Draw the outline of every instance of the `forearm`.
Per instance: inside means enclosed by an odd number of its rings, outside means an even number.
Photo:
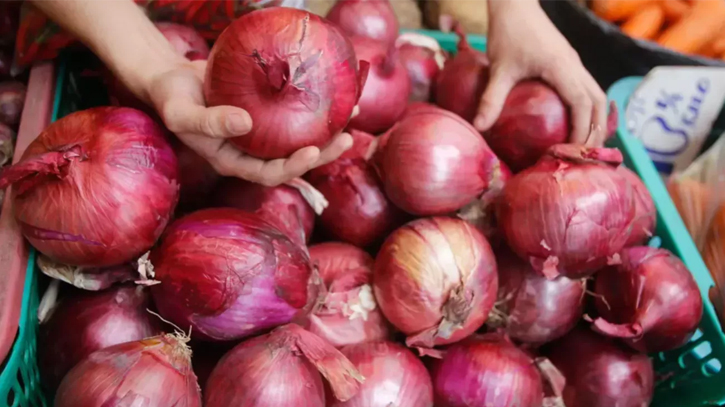
[[[124,83],[132,91],[144,100],[149,100],[146,92],[147,84],[158,74],[168,71],[170,67],[184,60],[173,49],[166,39],[136,5],[130,0],[33,0],[34,5],[62,27],[74,35],[94,52]]]

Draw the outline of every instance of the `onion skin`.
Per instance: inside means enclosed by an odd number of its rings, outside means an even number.
[[[570,144],[561,144],[552,147],[538,163],[516,175],[507,182],[496,206],[497,222],[509,245],[521,258],[529,260],[533,267],[549,279],[562,274],[570,278],[580,278],[594,273],[623,248],[628,238],[635,215],[634,192],[627,179],[617,168],[623,157],[617,149],[596,148],[592,149]]]
[[[544,393],[541,375],[531,357],[498,334],[487,334],[485,335],[475,335],[448,348],[443,359],[434,361],[431,373],[434,389],[436,407],[466,407],[471,406],[504,407],[514,406],[525,407],[542,407],[544,398]]]
[[[354,142],[353,147],[336,160],[328,164],[312,169],[306,177],[312,186],[325,196],[329,205],[319,217],[319,224],[332,239],[347,242],[359,247],[366,247],[379,242],[406,219],[407,215],[391,203],[383,191],[381,183],[372,164],[367,161],[368,149],[375,138],[369,134],[353,130],[351,132]]]
[[[396,47],[400,58],[408,73],[411,84],[411,90],[409,101],[414,102],[426,102],[431,100],[432,89],[439,73],[443,69],[446,59],[446,57],[438,42],[433,38],[422,34],[414,33],[405,33],[400,35],[396,41]]]
[[[346,126],[359,99],[366,76],[367,64],[362,64],[360,71],[351,43],[335,25],[320,17],[301,10],[279,7],[273,7],[251,12],[234,21],[219,37],[212,49],[207,65],[204,92],[208,106],[231,105],[247,110],[253,121],[253,127],[247,135],[230,139],[241,151],[259,158],[268,159],[287,157],[296,150],[308,146],[323,147]]]
[[[363,37],[352,37],[351,39],[358,61],[368,61],[370,65],[364,88],[358,104],[360,109],[359,114],[350,120],[349,128],[376,134],[391,128],[402,115],[405,110],[411,90],[411,85],[407,70],[400,59],[395,48],[388,44]]]
[[[593,329],[605,335],[624,338],[626,343],[636,350],[647,353],[667,351],[678,348],[688,342],[699,325],[703,311],[703,304],[698,287],[691,274],[682,261],[666,250],[642,246],[625,249],[621,254],[621,265],[604,270],[597,274],[595,282],[596,307],[600,317],[594,321]]]
[[[324,339],[336,347],[386,339],[390,337],[390,328],[377,305],[370,286],[374,261],[367,253],[349,244],[333,242],[327,242],[311,246],[309,252],[312,263],[318,270],[327,290],[322,306],[310,316],[309,331]]]
[[[269,334],[250,339],[238,345],[223,357],[208,379],[204,407],[284,407],[302,405],[306,407],[325,407],[325,390],[321,375],[325,376],[331,387],[335,398],[347,401],[359,391],[360,384],[364,379],[344,355],[317,336],[293,324],[277,328]]]
[[[0,177],[0,189],[14,183],[12,194],[16,218],[24,235],[35,248],[56,262],[85,267],[107,267],[135,260],[155,243],[171,217],[179,195],[177,160],[161,129],[150,117],[139,111],[127,108],[101,107],[73,113],[51,124],[29,145],[19,162],[5,170]]]
[[[120,286],[96,293],[74,291],[72,296],[63,299],[53,311],[49,319],[40,325],[38,337],[38,358],[43,383],[49,390],[55,390],[65,375],[79,362],[94,352],[117,344],[144,339],[162,333],[155,319],[147,310],[149,303],[148,293],[141,287]]]
[[[576,328],[567,335],[547,346],[544,353],[566,378],[566,386],[563,393],[565,405],[569,407],[637,407],[648,406],[651,402],[654,385],[654,372],[651,360],[646,355],[637,353],[614,341],[580,326]]]
[[[420,106],[408,111],[389,133],[384,144],[380,145],[375,162],[387,195],[394,204],[408,213],[424,216],[448,214],[459,209],[490,190],[500,190],[511,175],[507,166],[497,158],[477,131],[469,124],[455,114],[430,106]]]
[[[163,335],[142,340],[119,344],[93,353],[73,368],[63,380],[55,397],[54,407],[103,407],[112,406],[201,407],[201,397],[196,377],[193,372],[190,358],[191,352],[184,342],[174,335]]]
[[[619,167],[619,171],[623,173],[629,181],[634,191],[635,199],[635,220],[633,224],[631,233],[625,245],[626,247],[634,246],[646,243],[654,234],[657,218],[657,212],[652,197],[647,188],[637,174],[625,167]]]
[[[388,341],[380,341],[346,346],[340,350],[352,363],[365,379],[358,394],[346,402],[335,401],[328,403],[328,407],[433,407],[433,390],[430,377],[423,363],[409,350],[399,344]]]
[[[237,178],[224,178],[213,194],[212,201],[216,207],[230,207],[240,209],[248,212],[255,213],[281,231],[294,242],[302,246],[306,244],[313,232],[315,217],[315,212],[296,188],[283,184],[275,187],[268,187]]]
[[[305,249],[295,244],[281,232],[257,215],[230,208],[199,210],[176,221],[168,228],[157,247],[151,252],[150,259],[155,269],[155,278],[160,284],[152,286],[152,294],[160,314],[183,329],[192,328],[192,335],[198,339],[219,341],[241,339],[289,322],[296,318],[306,316],[317,301],[319,281],[311,266]]]
[[[398,36],[399,30],[399,23],[392,7],[388,0],[338,0],[327,14],[326,19],[337,25],[349,36],[359,36],[381,41],[389,45],[393,44]]]
[[[379,252],[375,262],[373,281],[375,296],[384,314],[393,325],[408,336],[405,344],[423,349],[456,342],[476,331],[485,321],[494,304],[498,283],[496,264],[492,250],[484,236],[464,221],[452,218],[436,217],[415,220],[394,231],[385,242]]]
[[[26,88],[23,83],[15,81],[8,81],[0,83],[0,122],[12,128],[17,128],[24,107],[26,92]]]
[[[563,336],[577,324],[583,313],[586,280],[582,279],[573,280],[561,275],[553,280],[549,280],[536,271],[525,261],[520,259],[507,249],[503,248],[497,251],[497,262],[499,281],[498,299],[495,308],[486,323],[489,328],[502,328],[511,339],[533,345],[541,345]]]

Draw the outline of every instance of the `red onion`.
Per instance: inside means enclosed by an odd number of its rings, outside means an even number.
[[[403,118],[392,130],[383,146],[379,146],[378,157],[374,158],[382,179],[385,191],[392,202],[403,210],[416,215],[431,215],[446,214],[457,210],[490,190],[499,190],[510,175],[507,166],[497,158],[480,135],[472,126],[456,115],[430,106],[409,110]]]
[[[399,26],[397,18],[391,5],[388,0],[338,0],[335,4],[329,11],[326,18],[340,27],[348,36],[361,36],[384,42],[389,45],[392,45],[398,36]]]
[[[629,235],[634,217],[634,193],[628,181],[617,168],[623,159],[618,149],[595,148],[591,149],[570,144],[561,144],[552,147],[537,164],[516,175],[508,181],[497,204],[497,222],[509,245],[519,256],[530,261],[533,267],[548,278],[563,274],[571,278],[578,278],[591,274],[606,264],[608,260],[622,249]]]
[[[151,253],[150,259],[155,271],[155,279],[162,283],[151,287],[155,302],[160,314],[183,329],[192,327],[192,335],[205,340],[230,340],[243,338],[289,322],[295,318],[305,316],[317,301],[319,280],[313,271],[306,250],[293,242],[259,216],[235,209],[222,208],[197,211],[176,221],[167,229],[158,246]]]
[[[467,41],[465,35],[457,22],[453,27],[459,38],[458,49],[454,57],[447,60],[444,67],[438,76],[435,87],[435,98],[436,104],[445,109],[457,114],[470,123],[476,116],[481,97],[488,83],[489,75],[488,69],[489,61],[485,53],[473,49]]]
[[[657,214],[653,200],[647,188],[637,174],[623,166],[618,169],[629,181],[634,191],[635,201],[635,221],[633,222],[631,234],[627,241],[626,246],[633,246],[643,244],[652,237],[656,226]]]
[[[201,397],[197,380],[191,366],[191,352],[187,345],[176,335],[168,334],[138,341],[128,342],[110,347],[93,353],[73,368],[63,380],[55,397],[54,407],[105,407],[110,406],[201,407]]]
[[[380,341],[346,346],[340,350],[355,366],[360,373],[365,379],[358,394],[346,402],[335,401],[326,405],[330,407],[433,407],[433,391],[430,377],[424,365],[411,351],[400,345],[389,341]]]
[[[244,152],[265,159],[285,157],[305,146],[323,146],[346,126],[361,93],[367,70],[367,63],[358,65],[352,45],[339,28],[328,21],[305,11],[289,8],[274,7],[255,11],[238,18],[220,35],[213,48],[207,66],[204,92],[208,106],[231,105],[246,109],[253,121],[253,128],[248,134],[230,140]]]
[[[4,124],[0,123],[0,166],[4,166],[6,164],[11,162],[13,157],[14,151],[14,141],[16,137],[16,133],[10,128]]]
[[[370,133],[377,134],[390,128],[402,115],[405,110],[411,89],[410,79],[407,71],[393,46],[382,42],[363,37],[352,37],[351,39],[358,61],[369,61],[370,65],[365,86],[359,101],[359,114],[350,120],[349,127]]]
[[[378,304],[389,321],[408,336],[405,343],[422,349],[456,342],[471,334],[484,323],[493,306],[498,285],[494,255],[485,237],[465,222],[455,218],[435,217],[415,220],[394,231],[384,243],[376,258],[373,281],[375,294]]]
[[[49,319],[40,325],[38,337],[38,357],[42,379],[47,388],[54,390],[69,370],[91,353],[121,343],[143,339],[160,333],[155,317],[148,313],[149,302],[147,294],[142,287],[132,287],[122,286],[99,292],[90,292],[76,291],[69,297],[64,299],[52,312]]]
[[[550,281],[536,271],[526,262],[504,248],[498,251],[496,256],[499,280],[498,301],[486,324],[492,328],[503,328],[509,337],[521,342],[538,345],[551,341],[569,332],[577,323],[582,316],[586,283],[584,279],[572,280],[562,275]]]
[[[179,182],[180,186],[179,207],[180,210],[190,211],[204,206],[209,196],[219,181],[219,176],[209,162],[193,150],[184,144],[173,135],[169,135],[169,139],[176,154],[179,168]]]
[[[599,332],[613,337],[626,338],[626,343],[638,351],[648,353],[665,351],[675,349],[688,342],[699,325],[703,311],[703,304],[698,287],[691,274],[682,261],[666,250],[643,246],[624,249],[621,254],[622,265],[609,268],[597,274],[595,282],[596,306],[600,316],[594,322],[593,328]]]
[[[295,243],[304,246],[312,234],[314,223],[315,211],[305,198],[319,192],[300,192],[306,188],[311,190],[312,187],[300,180],[294,180],[299,188],[285,184],[274,187],[268,187],[236,178],[225,178],[218,186],[211,201],[218,207],[231,207],[255,213],[263,219],[276,227]]]
[[[0,82],[0,122],[12,128],[16,128],[19,123],[25,102],[26,88],[23,83],[15,81]]]
[[[208,381],[204,407],[286,407],[300,405],[307,407],[325,407],[325,390],[321,375],[328,381],[336,399],[348,400],[358,392],[361,383],[364,379],[345,356],[322,339],[294,324],[289,324],[276,329],[269,334],[260,336],[241,343],[221,359]]]
[[[33,246],[56,262],[87,267],[104,267],[132,261],[151,248],[162,232],[172,214],[178,198],[177,160],[161,129],[151,118],[139,111],[127,108],[100,107],[73,113],[51,124],[28,146],[20,162],[6,169],[0,177],[0,190],[14,183],[12,195],[16,217],[23,233]]]
[[[440,71],[443,69],[446,59],[445,55],[440,45],[434,38],[418,33],[405,33],[400,35],[396,41],[396,46],[399,55],[408,73],[411,83],[411,91],[409,100],[414,102],[416,101],[425,102],[431,99],[432,88]]]
[[[651,360],[645,355],[636,353],[612,340],[601,336],[582,327],[578,327],[562,338],[548,346],[545,354],[564,375],[566,379],[566,386],[563,393],[566,407],[637,407],[648,406],[652,398],[654,383],[654,373]]]
[[[484,335],[475,335],[448,348],[443,359],[434,361],[431,373],[434,389],[436,407],[464,407],[471,406],[504,407],[514,406],[521,407],[542,407],[544,399],[544,392],[542,378],[532,358],[500,335],[493,333]]]
[[[322,227],[332,238],[348,242],[359,247],[366,247],[380,241],[405,219],[406,215],[391,203],[385,195],[374,168],[367,160],[370,144],[376,139],[368,134],[354,130],[351,132],[354,142],[353,147],[332,163],[311,170],[307,176],[308,181],[327,199],[329,205],[322,213],[319,220]]]
[[[328,242],[309,247],[310,258],[318,270],[327,290],[322,307],[310,316],[310,331],[326,340],[335,347],[385,339],[390,335],[389,326],[378,307],[370,285],[374,260],[365,252],[353,246],[342,243]]]

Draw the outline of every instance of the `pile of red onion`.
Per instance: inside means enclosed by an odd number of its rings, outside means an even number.
[[[431,99],[433,88],[439,73],[443,68],[446,60],[445,54],[436,40],[426,35],[415,33],[404,33],[399,36],[396,41],[396,47],[400,58],[408,73],[411,84],[411,90],[409,98],[410,102],[425,102]]]

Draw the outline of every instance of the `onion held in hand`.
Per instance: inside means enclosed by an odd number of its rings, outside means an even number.
[[[121,343],[140,340],[161,333],[156,320],[147,310],[149,306],[148,293],[141,287],[132,287],[123,286],[96,293],[74,291],[71,296],[63,299],[52,312],[48,320],[40,324],[38,339],[38,360],[44,385],[54,391],[66,373],[79,362],[93,352]]]
[[[473,127],[455,114],[430,106],[422,106],[408,111],[387,135],[387,141],[379,149],[375,162],[387,194],[394,204],[409,213],[426,216],[446,214],[457,210],[489,191],[500,189],[510,176],[509,168],[495,156],[481,136]]]
[[[191,366],[191,352],[183,340],[174,335],[168,334],[138,341],[128,342],[110,347],[91,354],[68,373],[62,382],[55,396],[54,407],[101,407],[114,406],[201,407],[201,397],[197,380]]]
[[[309,253],[313,264],[318,270],[327,290],[322,306],[310,316],[310,331],[326,340],[335,347],[385,339],[390,336],[390,329],[377,304],[370,286],[374,261],[367,253],[353,246],[342,243],[328,242],[309,247]]]
[[[408,73],[411,84],[411,91],[409,99],[412,102],[426,102],[430,100],[432,91],[439,72],[443,69],[446,59],[445,55],[439,43],[433,38],[422,34],[414,33],[404,33],[398,37],[395,44],[400,58]]]
[[[364,379],[345,356],[322,339],[294,324],[290,324],[278,328],[270,333],[243,342],[226,354],[214,369],[207,383],[204,403],[204,407],[285,407],[303,405],[307,407],[326,407],[325,390],[321,375],[328,381],[335,398],[344,401],[354,396],[359,390],[360,384]]]
[[[354,142],[353,147],[332,163],[312,169],[307,176],[307,181],[324,196],[329,204],[319,218],[320,226],[333,238],[350,243],[359,247],[365,247],[381,241],[397,226],[403,223],[407,215],[392,204],[383,192],[381,183],[372,164],[367,161],[370,144],[376,139],[371,135],[353,130],[351,132]]]
[[[368,64],[362,64],[360,70],[351,44],[338,28],[325,19],[301,10],[279,7],[273,7],[254,11],[237,19],[221,34],[213,47],[208,61],[204,86],[205,99],[209,106],[229,105],[242,108],[250,114],[253,122],[252,130],[244,136],[230,139],[241,150],[256,157],[267,159],[286,157],[298,149],[308,146],[323,147],[347,125],[362,91]]]
[[[562,338],[547,346],[545,354],[564,375],[566,379],[566,386],[563,393],[566,407],[637,407],[648,406],[651,402],[654,385],[654,373],[652,363],[647,355],[636,353],[622,345],[582,327],[578,327]]]
[[[346,346],[340,350],[352,363],[365,379],[358,394],[346,402],[335,401],[328,403],[328,407],[433,407],[433,391],[430,377],[423,363],[408,349],[396,343],[385,341],[372,342]]]
[[[375,294],[378,304],[389,321],[408,336],[405,344],[421,348],[427,348],[456,342],[476,331],[485,321],[494,304],[498,283],[494,255],[488,242],[482,234],[462,220],[442,217],[415,220],[394,231],[384,243],[376,258],[373,281]]]
[[[411,88],[410,80],[406,69],[399,57],[395,48],[391,45],[363,37],[352,37],[351,39],[358,61],[368,61],[370,65],[367,79],[358,104],[360,110],[359,114],[350,120],[349,127],[355,129],[375,134],[382,132],[392,127],[405,111]]]
[[[534,268],[550,279],[562,274],[570,278],[580,278],[591,274],[607,264],[608,259],[618,253],[627,241],[635,215],[634,192],[627,179],[617,168],[623,159],[619,150],[602,148],[591,149],[569,144],[562,144],[552,147],[538,163],[516,175],[508,181],[497,204],[497,222],[509,245],[519,256],[530,261]]]
[[[155,269],[155,279],[161,283],[152,287],[153,298],[160,314],[184,329],[192,327],[192,335],[205,340],[227,340],[240,339],[292,321],[296,317],[306,315],[317,301],[319,280],[312,268],[305,249],[295,244],[278,230],[258,216],[235,209],[224,208],[197,211],[176,221],[167,229],[159,245],[151,253],[150,259]]]
[[[0,177],[0,190],[14,183],[12,194],[16,217],[24,235],[36,249],[57,262],[86,267],[102,267],[116,265],[134,260],[151,248],[161,234],[174,210],[179,194],[177,160],[161,129],[150,117],[139,111],[127,108],[99,107],[70,114],[47,127],[28,147],[20,162],[6,169]]]
[[[337,25],[349,36],[360,36],[384,42],[388,45],[392,45],[398,36],[399,28],[399,23],[392,7],[388,0],[338,0],[328,13],[326,19]]]
[[[492,328],[503,328],[510,338],[522,342],[537,345],[548,342],[564,335],[574,327],[582,316],[586,283],[584,279],[572,280],[562,275],[550,281],[536,271],[525,261],[520,259],[507,249],[501,248],[496,255],[499,280],[498,301],[486,324]]]
[[[637,174],[625,167],[619,167],[619,171],[623,173],[629,181],[634,191],[635,199],[635,220],[633,224],[631,233],[627,241],[626,246],[633,246],[646,243],[653,235],[656,226],[657,212],[652,197],[647,188]]]
[[[462,407],[475,406],[498,407],[542,407],[544,399],[544,393],[542,379],[533,359],[499,334],[492,333],[484,335],[475,335],[446,349],[445,356],[440,360],[434,361],[431,372],[434,388],[436,407]]]
[[[659,352],[675,349],[688,342],[699,325],[703,311],[703,304],[698,287],[690,272],[680,260],[667,250],[643,246],[624,249],[621,254],[622,264],[604,270],[598,273],[595,280],[596,306],[600,316],[594,322],[593,328],[603,334],[624,339],[633,348],[644,353]]]

